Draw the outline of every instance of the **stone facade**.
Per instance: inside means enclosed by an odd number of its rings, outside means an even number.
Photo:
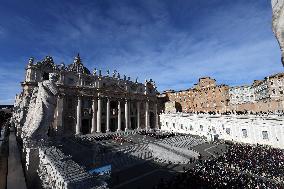
[[[48,56],[42,61],[35,63],[33,58],[30,59],[26,70],[25,80],[22,84],[23,90],[21,94],[16,96],[15,109],[21,113],[27,115],[27,112],[22,113],[22,109],[28,111],[34,92],[37,97],[39,86],[44,82],[50,79],[51,75],[55,75],[59,78],[55,83],[57,92],[53,94],[55,100],[53,118],[49,124],[49,134],[86,134],[94,132],[123,131],[123,130],[144,128],[145,129],[156,128],[158,121],[158,112],[155,81],[147,80],[142,84],[137,81],[131,81],[130,77],[122,76],[115,70],[111,75],[109,71],[104,76],[101,71],[96,69],[91,73],[83,64],[79,54],[74,58],[74,62],[67,66],[63,64],[59,65],[54,64],[52,57]],[[20,132],[25,120],[22,120],[22,124],[18,124]],[[24,117],[16,120],[27,119]]]
[[[268,83],[268,87],[269,89],[268,94],[269,92],[269,97],[273,100],[284,100],[284,73],[280,73],[267,77],[266,79]]]
[[[178,91],[176,92],[172,90],[166,91],[165,94],[170,102],[175,102],[176,111],[181,111],[186,112],[190,111],[193,107],[193,104],[194,94],[192,89],[187,89],[189,90]],[[173,110],[170,111],[173,112]]]
[[[109,70],[105,76],[100,70],[94,70],[92,74],[83,64],[79,54],[74,58],[74,62],[67,66],[63,64],[57,66],[51,57],[47,56],[44,60],[37,62],[30,58],[26,70],[25,80],[21,83],[23,90],[19,95],[16,95],[13,114],[11,121],[12,126],[15,126],[19,140],[23,145],[23,152],[27,155],[25,160],[27,175],[31,174],[37,168],[41,180],[46,187],[59,188],[95,188],[107,188],[104,182],[93,185],[92,177],[85,170],[70,159],[71,157],[63,155],[58,148],[50,148],[46,142],[50,139],[62,139],[63,135],[67,136],[79,135],[97,132],[97,133],[114,132],[122,133],[127,130],[146,129],[145,130],[158,128],[158,116],[157,91],[155,83],[152,79],[143,83],[137,81],[131,81],[130,77],[125,76],[121,77],[119,73],[115,70],[111,76]],[[32,157],[39,157],[39,164],[30,169],[31,165],[34,164]]]
[[[283,117],[275,116],[258,116],[252,115],[248,116],[236,115],[218,115],[210,116],[212,115],[192,114],[160,114],[160,120],[161,130],[204,136],[211,141],[217,139],[222,139],[231,141],[248,143],[253,144],[263,144],[272,146],[278,148],[284,149],[284,140],[283,136],[284,132],[284,121]]]
[[[257,101],[264,100],[269,98],[269,87],[268,82],[265,78],[265,80],[255,80],[252,86],[253,89],[255,93],[255,100]]]
[[[180,108],[177,107],[177,103],[174,101],[167,101],[169,102],[165,102],[165,113],[175,113],[178,111],[176,110]]]
[[[66,156],[61,150],[53,146],[51,147],[43,147],[39,148],[39,166],[38,173],[41,179],[43,184],[42,188],[46,189],[50,188],[63,189],[75,189],[84,188],[108,189],[107,185],[104,181],[100,180],[86,171],[80,166],[72,160],[70,156]]]
[[[160,95],[164,100],[165,105],[164,109],[166,113],[180,112],[193,113],[208,113],[212,112],[219,113],[227,113],[229,112],[234,113],[238,112],[257,113],[283,114],[284,110],[284,73],[279,73],[264,78],[263,80],[255,80],[252,85],[247,85],[230,87],[226,85],[217,85],[216,80],[209,77],[200,78],[198,83],[193,88],[185,90],[179,91],[168,90],[163,93],[163,97]],[[173,104],[175,104],[175,110],[173,110]]]
[[[252,86],[254,88],[255,92],[255,97],[256,101],[252,110],[254,112],[258,112],[279,113],[283,113],[284,111],[284,85],[283,87],[284,81],[284,73],[279,73],[264,78],[264,80],[255,80]]]
[[[189,89],[176,92],[172,90],[166,91],[164,93],[169,101],[176,102],[176,111],[181,112],[191,112],[189,113],[198,112],[223,112],[227,111],[228,101],[229,95],[228,91],[229,87],[226,85],[216,85],[216,80],[209,77],[203,77],[205,78],[200,78],[198,83],[194,87]]]
[[[230,100],[230,104],[232,105],[248,103],[254,103],[255,101],[255,99],[254,88],[253,88],[250,86],[244,85],[246,86],[242,86],[230,87],[229,92]]]
[[[216,80],[209,77],[204,77],[206,78],[200,78],[198,84],[195,86],[194,91],[194,98],[193,111],[196,112],[207,112],[205,113],[212,112],[223,113],[227,111],[229,95],[229,86],[225,85],[218,85],[216,84]]]

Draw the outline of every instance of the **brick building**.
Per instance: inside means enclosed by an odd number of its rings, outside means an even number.
[[[227,85],[217,85],[216,80],[209,77],[203,77],[199,79],[197,84],[195,84],[192,88],[180,91],[168,90],[162,93],[164,102],[176,102],[174,103],[164,103],[164,109],[170,110],[170,112],[176,111],[179,112],[195,113],[200,112],[208,113],[212,112],[219,113],[229,112],[267,113],[284,113],[284,73],[279,73],[264,78],[263,80],[254,80],[253,85],[247,85],[230,87]]]
[[[195,87],[185,90],[178,91],[168,90],[163,93],[170,102],[176,102],[175,107],[176,105],[176,111],[193,113],[196,112],[217,112],[221,113],[227,111],[228,102],[229,97],[228,92],[229,87],[226,85],[216,85],[216,80],[209,77],[200,78],[198,83],[193,86]],[[173,106],[170,103],[169,106]]]
[[[258,112],[263,113],[263,112],[272,113],[283,113],[284,109],[284,73],[279,73],[263,78],[265,79],[260,81],[258,80],[254,81],[253,86],[255,88],[256,104],[255,102],[254,112]]]
[[[194,105],[193,111],[196,112],[204,112],[206,113],[211,112],[222,113],[227,111],[228,101],[229,98],[228,93],[229,86],[225,85],[218,85],[216,84],[216,80],[209,77],[204,77],[199,79],[199,82],[195,85],[194,92]]]

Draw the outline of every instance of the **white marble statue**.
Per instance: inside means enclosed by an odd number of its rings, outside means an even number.
[[[34,96],[30,104],[26,122],[22,130],[22,137],[32,139],[38,140],[47,138],[48,131],[53,121],[54,112],[56,107],[56,96],[58,92],[55,82],[58,78],[56,74],[51,73],[48,80],[41,82],[38,83],[38,92],[34,91]],[[36,93],[36,97],[35,99],[35,95]]]
[[[272,23],[273,27],[273,32],[274,32],[277,39],[279,43],[282,55],[282,58],[281,58],[283,66],[284,66],[284,0],[273,0],[271,1],[272,5],[273,17]]]

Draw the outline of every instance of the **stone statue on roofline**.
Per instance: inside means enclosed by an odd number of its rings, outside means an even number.
[[[34,59],[35,58],[31,57],[30,56],[28,64],[29,66],[33,65],[34,61]]]
[[[65,69],[65,65],[63,61],[60,65],[60,69],[63,70]]]
[[[113,78],[117,77],[116,76],[117,70],[114,70],[113,73]]]
[[[93,72],[93,75],[96,75],[97,71],[96,67]]]

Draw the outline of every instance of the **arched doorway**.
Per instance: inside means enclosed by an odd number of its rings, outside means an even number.
[[[150,128],[153,129],[155,128],[155,114],[152,112],[150,112]]]

